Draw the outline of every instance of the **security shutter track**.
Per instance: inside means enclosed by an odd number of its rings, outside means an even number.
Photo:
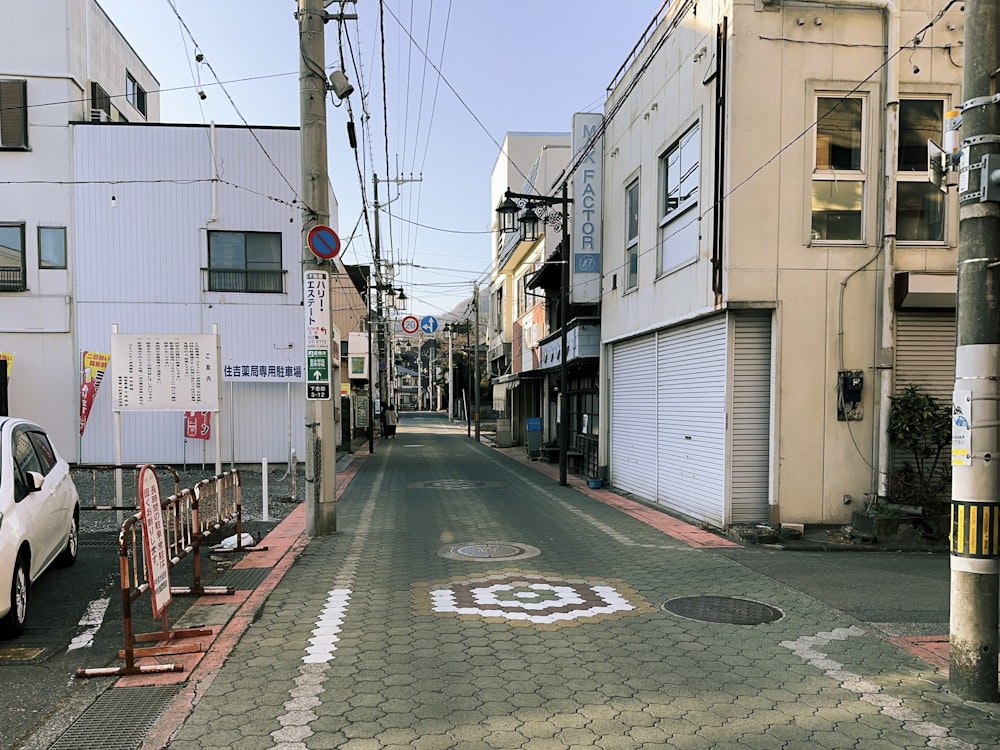
[[[701,520],[720,527],[725,525],[725,445],[727,348],[726,316],[719,316],[660,334],[657,350],[657,382],[659,438],[658,452],[659,474],[657,500],[669,508],[697,520]]]
[[[610,478],[612,485],[650,500],[656,496],[657,463],[656,458],[657,413],[655,407],[656,375],[655,336],[648,336],[616,345],[612,352]]]
[[[956,321],[954,309],[942,310],[915,309],[898,311],[896,325],[895,376],[895,392],[900,393],[908,384],[914,384],[946,406],[951,404],[955,381]],[[910,457],[908,452],[892,448],[892,470],[898,470]]]
[[[770,471],[771,353],[771,311],[739,314],[734,317],[734,338],[730,444],[730,522],[738,524],[764,523],[769,520]]]

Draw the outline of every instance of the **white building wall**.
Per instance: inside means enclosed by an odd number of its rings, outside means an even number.
[[[124,94],[125,66],[148,91],[147,105],[151,118],[158,117],[157,82],[93,0],[40,0],[28,3],[5,3],[0,29],[0,77],[26,80],[28,112],[28,150],[0,152],[0,222],[24,223],[27,291],[0,293],[0,350],[15,354],[9,393],[11,413],[38,421],[50,430],[60,450],[70,461],[77,457],[79,363],[73,335],[74,261],[79,246],[73,224],[72,149],[69,121],[83,118],[89,110],[89,80],[96,80],[111,94]],[[67,269],[39,269],[37,236],[39,227],[67,227]]]

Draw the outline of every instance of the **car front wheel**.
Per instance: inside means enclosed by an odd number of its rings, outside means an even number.
[[[12,638],[20,635],[24,632],[27,612],[29,585],[27,567],[23,555],[19,553],[16,558],[10,591],[10,611],[0,622],[0,637]]]

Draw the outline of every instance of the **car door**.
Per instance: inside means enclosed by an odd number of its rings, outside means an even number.
[[[12,443],[16,478],[22,485],[15,495],[19,497],[18,512],[23,521],[26,534],[32,549],[30,577],[33,581],[48,565],[59,550],[62,524],[57,512],[58,499],[56,493],[56,484],[47,480],[40,490],[35,492],[28,491],[33,485],[29,472],[35,472],[44,476],[45,470],[30,434],[29,428],[21,424],[14,429]]]

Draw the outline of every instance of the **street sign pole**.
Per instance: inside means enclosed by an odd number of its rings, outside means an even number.
[[[328,84],[325,74],[325,25],[327,17],[322,0],[300,0],[296,14],[299,26],[302,214],[303,247],[302,252],[303,284],[310,273],[322,273],[320,264],[325,261],[309,247],[314,228],[325,226],[329,218],[328,168],[326,108]],[[310,536],[327,536],[336,533],[336,441],[337,427],[332,399],[310,400],[308,396],[310,385],[307,380],[307,398],[305,403],[306,469],[305,483],[306,533]],[[332,326],[331,307],[327,298],[326,323],[327,332]]]

